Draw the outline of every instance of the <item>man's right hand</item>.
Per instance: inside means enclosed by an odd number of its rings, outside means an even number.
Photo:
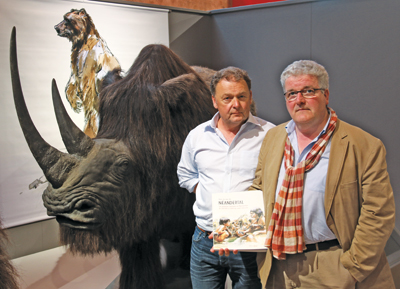
[[[226,255],[224,256],[228,257],[229,256],[231,251],[227,248],[223,249],[222,248],[218,250],[219,257],[220,256]],[[213,236],[214,232],[210,234],[209,234],[208,238],[211,239],[213,239]],[[233,254],[235,254],[235,256],[238,252],[238,250],[234,249],[236,250],[232,250]],[[210,250],[213,254],[215,251],[214,247],[213,246]]]

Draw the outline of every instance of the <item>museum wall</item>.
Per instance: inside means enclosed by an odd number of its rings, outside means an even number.
[[[208,11],[209,10],[227,8],[232,6],[231,0],[204,0],[200,1],[194,0],[126,0],[131,1],[135,3],[140,3],[157,5],[166,6],[170,6],[189,9]]]
[[[397,207],[400,207],[400,196],[397,192],[400,188],[400,153],[397,148],[400,140],[396,118],[400,100],[396,95],[400,73],[400,2],[396,0],[328,0],[312,1],[287,1],[261,5],[257,5],[257,9],[233,9],[212,11],[210,16],[205,16],[178,37],[169,46],[191,64],[201,64],[217,69],[232,65],[246,69],[253,81],[253,95],[258,107],[258,115],[276,124],[289,120],[279,80],[280,74],[287,65],[298,59],[313,59],[325,66],[330,75],[330,105],[337,113],[339,118],[364,129],[382,140],[386,146],[388,167],[395,196]],[[397,227],[400,226],[400,214],[396,218]]]

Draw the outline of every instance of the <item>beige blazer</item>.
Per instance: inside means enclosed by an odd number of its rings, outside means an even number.
[[[384,146],[380,140],[358,128],[339,120],[332,136],[331,147],[325,193],[325,204],[326,221],[328,226],[336,236],[344,252],[341,258],[341,262],[358,281],[357,288],[395,288],[384,250],[385,244],[393,229],[395,220],[395,210],[393,192],[391,187],[385,158],[386,154]],[[261,189],[264,193],[266,225],[268,224],[272,214],[279,171],[284,152],[284,146],[287,136],[285,128],[285,123],[268,131],[261,148],[255,178],[251,189]],[[270,250],[265,253],[258,253],[259,274],[264,288],[268,277],[272,261],[272,255]]]

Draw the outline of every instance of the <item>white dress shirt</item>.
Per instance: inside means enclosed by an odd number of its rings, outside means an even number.
[[[198,184],[196,191],[196,201],[193,208],[197,224],[200,228],[209,231],[213,231],[212,220],[212,206],[211,201],[213,193],[246,191],[249,188],[253,181],[258,160],[259,151],[266,132],[275,125],[254,116],[250,113],[248,120],[243,124],[230,145],[227,142],[221,131],[216,127],[219,119],[219,112],[211,120],[199,125],[189,133],[183,145],[181,159],[178,165],[178,173],[179,183],[182,188],[186,188],[189,192],[193,192],[195,186]]]

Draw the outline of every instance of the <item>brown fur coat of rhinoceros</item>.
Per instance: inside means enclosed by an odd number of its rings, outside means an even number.
[[[5,229],[3,228],[1,218],[0,220],[0,288],[15,289],[19,289],[19,277],[18,273],[16,269],[13,265],[9,257],[6,247],[8,239]]]
[[[157,289],[165,287],[161,272],[159,245],[160,238],[187,240],[182,242],[190,249],[190,238],[195,225],[192,210],[194,196],[179,187],[176,171],[182,145],[188,132],[198,124],[211,118],[215,112],[208,87],[198,74],[167,47],[160,45],[151,45],[144,47],[124,78],[106,87],[100,96],[100,125],[97,137],[92,140],[73,124],[63,106],[54,79],[52,91],[54,107],[63,141],[69,153],[60,152],[44,141],[32,123],[25,103],[18,72],[16,49],[16,34],[14,28],[11,39],[11,69],[14,99],[21,127],[33,155],[50,184],[43,194],[43,201],[49,216],[55,216],[60,225],[61,242],[69,246],[72,252],[90,255],[115,250],[119,252],[122,269],[119,288]]]

